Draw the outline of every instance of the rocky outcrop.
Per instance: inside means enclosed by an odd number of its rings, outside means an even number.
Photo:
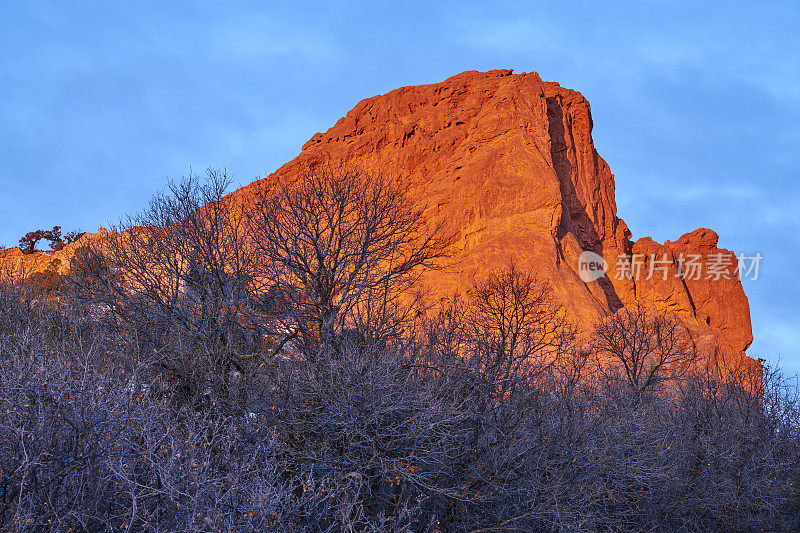
[[[326,132],[313,135],[298,156],[265,179],[275,181],[289,180],[307,168],[326,162],[338,162],[371,172],[380,172],[411,184],[414,199],[457,237],[453,248],[455,267],[430,274],[427,281],[433,293],[443,297],[468,287],[471,281],[512,261],[553,283],[561,302],[575,321],[586,327],[599,317],[644,298],[656,308],[675,312],[691,330],[705,352],[742,353],[752,341],[748,302],[738,279],[688,279],[677,274],[679,255],[700,255],[702,262],[718,252],[732,257],[732,252],[716,249],[717,235],[709,230],[697,230],[663,246],[647,238],[631,242],[631,233],[616,211],[614,178],[608,165],[593,147],[591,107],[580,93],[540,79],[537,73],[515,74],[506,69],[484,73],[466,72],[435,84],[402,88],[362,101]],[[650,275],[648,262],[637,276],[618,275],[617,265],[640,255],[657,256],[661,261],[665,253],[671,264],[666,275]],[[591,251],[605,258],[609,275],[584,283],[577,270],[582,252]],[[252,185],[233,193],[244,202]]]
[[[431,273],[425,280],[432,294],[442,298],[465,289],[474,280],[512,261],[552,283],[563,307],[577,324],[587,327],[598,318],[642,299],[659,309],[674,311],[684,322],[705,353],[743,353],[752,340],[747,298],[738,279],[690,279],[681,272],[683,257],[699,255],[703,261],[716,254],[732,256],[730,251],[717,249],[717,235],[702,228],[663,245],[646,238],[632,242],[629,229],[616,213],[614,178],[609,167],[595,149],[591,134],[593,124],[589,104],[580,93],[540,79],[537,73],[514,74],[508,70],[485,72],[466,72],[435,84],[402,88],[361,101],[329,130],[314,135],[303,147],[299,155],[265,179],[268,183],[289,181],[306,169],[323,163],[343,165],[390,176],[409,184],[412,197],[431,217],[442,222],[448,232],[456,237],[452,249],[454,262],[448,269]],[[579,274],[579,259],[587,251],[603,256],[608,266],[608,275],[584,282]],[[658,257],[658,275],[649,275],[649,262],[638,277],[630,271],[638,256]],[[255,183],[231,193],[234,200],[247,202]]]
[[[718,235],[710,229],[699,229],[684,235],[675,242],[668,241],[662,245],[655,242],[650,237],[637,240],[632,247],[633,256],[642,259],[642,272],[649,274],[653,260],[658,263],[658,269],[649,280],[645,274],[641,276],[636,288],[637,296],[652,302],[659,308],[673,311],[707,339],[710,331],[719,348],[723,353],[744,352],[753,341],[748,301],[735,271],[739,260],[732,251],[717,248]]]

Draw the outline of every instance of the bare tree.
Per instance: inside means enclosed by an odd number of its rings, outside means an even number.
[[[675,380],[686,375],[697,358],[697,351],[687,331],[675,317],[652,311],[641,302],[637,301],[632,307],[623,308],[595,325],[593,347],[598,360],[598,366],[606,377],[614,379],[621,377],[636,398],[648,391],[654,391],[666,382]]]
[[[126,218],[103,240],[77,254],[72,278],[80,283],[84,291],[109,306],[125,325],[132,328],[148,355],[170,353],[171,357],[162,357],[158,364],[195,393],[200,392],[202,379],[218,380],[242,371],[243,361],[261,349],[263,337],[271,332],[268,312],[257,298],[259,287],[253,274],[252,247],[247,247],[242,207],[224,196],[230,181],[225,172],[209,169],[205,181],[191,174],[180,182],[170,184],[165,192],[156,195],[142,213]],[[210,387],[224,392],[226,386]],[[209,369],[205,376],[200,375],[203,368]]]
[[[308,170],[291,183],[276,187],[264,184],[248,212],[250,236],[261,260],[258,276],[271,286],[283,300],[292,328],[297,328],[308,345],[328,349],[336,333],[341,331],[355,310],[366,305],[379,310],[391,309],[425,269],[434,268],[446,254],[448,241],[440,226],[429,224],[423,216],[423,210],[413,207],[406,188],[384,177],[339,167],[324,166]]]
[[[465,313],[473,348],[485,357],[484,372],[508,375],[522,372],[531,377],[550,368],[570,345],[573,334],[562,311],[553,299],[551,286],[528,273],[521,271],[513,263],[506,268],[490,273],[486,279],[473,286]]]
[[[147,370],[126,363],[138,353],[130,339],[71,309],[61,293],[53,298],[20,277],[0,281],[0,530],[59,530],[450,531],[794,531],[800,516],[800,470],[797,462],[800,427],[796,381],[786,382],[774,369],[747,367],[744,372],[691,372],[666,395],[644,402],[610,402],[612,382],[580,379],[585,352],[562,358],[548,379],[526,380],[523,372],[511,377],[519,383],[505,395],[492,394],[498,385],[470,361],[469,302],[445,310],[429,331],[430,343],[412,344],[401,338],[382,343],[345,343],[324,379],[289,360],[277,367],[278,381],[251,381],[245,410],[227,414],[207,409],[176,409],[155,392]],[[740,360],[730,359],[724,369],[737,370]],[[560,383],[561,369],[571,369]]]

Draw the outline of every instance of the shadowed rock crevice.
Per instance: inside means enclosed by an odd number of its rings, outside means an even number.
[[[546,98],[547,105],[548,129],[551,142],[551,155],[553,166],[559,181],[562,199],[562,217],[557,236],[560,240],[569,232],[575,236],[582,250],[588,250],[603,256],[603,244],[587,211],[586,206],[582,204],[575,189],[572,176],[574,168],[569,156],[570,149],[575,153],[575,142],[568,116],[564,112],[560,96]],[[608,307],[613,312],[624,306],[609,278],[603,277],[596,281],[604,293]]]
[[[678,276],[682,284],[687,296],[689,302],[691,306],[692,312],[697,317],[697,308],[695,304],[686,282],[684,275],[684,267],[680,259],[673,256],[673,261],[675,265],[678,270],[679,275]],[[707,320],[707,323],[710,323],[710,320]]]

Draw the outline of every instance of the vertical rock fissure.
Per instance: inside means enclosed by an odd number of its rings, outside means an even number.
[[[552,163],[558,179],[562,198],[562,222],[559,232],[571,232],[576,238],[582,250],[588,250],[603,255],[603,245],[586,210],[586,206],[579,200],[572,178],[573,165],[568,154],[571,144],[568,144],[566,129],[564,125],[565,116],[561,103],[561,96],[546,97],[548,124],[548,131],[551,143],[551,155]],[[614,312],[624,306],[609,278],[603,277],[596,281],[605,295],[609,309]],[[574,152],[574,140],[572,146]]]

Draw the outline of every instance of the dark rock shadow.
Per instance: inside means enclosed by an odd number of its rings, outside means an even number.
[[[572,164],[568,156],[568,149],[572,148],[574,153],[577,153],[571,126],[566,130],[564,124],[564,114],[560,96],[546,98],[551,146],[551,157],[559,181],[562,198],[562,205],[563,213],[557,237],[560,239],[568,233],[572,233],[576,238],[582,250],[595,252],[603,256],[603,247],[602,242],[594,227],[585,205],[581,203],[572,180]],[[609,309],[613,312],[624,306],[621,301],[609,277],[603,277],[596,281],[605,295]]]

